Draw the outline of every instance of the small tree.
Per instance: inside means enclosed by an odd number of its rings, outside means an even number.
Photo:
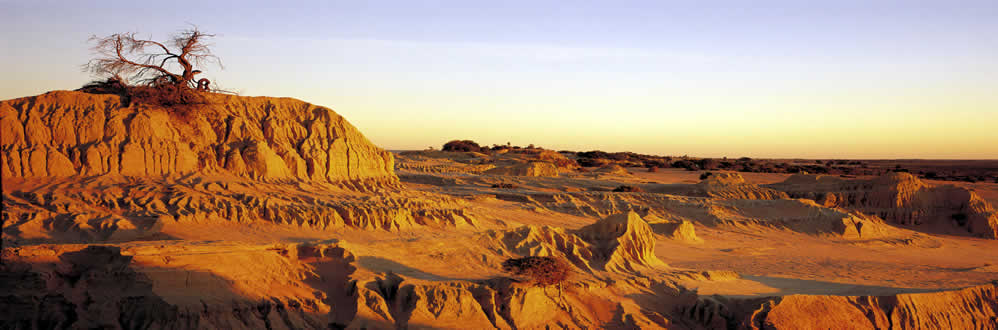
[[[562,285],[568,278],[571,268],[565,261],[559,258],[551,257],[528,256],[523,258],[512,258],[502,262],[503,270],[516,276],[524,278],[536,286],[545,287],[557,284],[560,298],[562,294]]]
[[[97,56],[85,65],[85,69],[99,76],[107,76],[122,82],[126,81],[123,76],[128,76],[131,81],[149,86],[165,86],[184,87],[208,90],[210,81],[206,79],[195,80],[195,76],[201,73],[200,66],[213,63],[222,66],[220,60],[212,53],[206,40],[216,35],[202,33],[196,26],[176,33],[167,43],[137,38],[135,33],[117,33],[104,37],[93,36],[89,39],[95,43],[93,50]],[[178,67],[182,71],[178,73],[170,70]]]

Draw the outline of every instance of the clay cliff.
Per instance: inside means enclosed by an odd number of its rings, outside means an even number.
[[[848,180],[832,176],[812,175],[795,175],[780,183],[769,185],[770,188],[787,192],[791,197],[811,199],[826,207],[838,207],[854,209],[867,214],[878,216],[889,222],[923,229],[928,231],[952,234],[967,234],[989,238],[998,238],[998,213],[993,206],[972,191],[965,188],[949,185],[933,185],[925,183],[909,173],[893,173],[877,178],[866,180]]]
[[[0,169],[4,178],[25,178],[105,175],[116,174],[127,176],[157,176],[198,172],[226,174],[244,178],[270,180],[293,179],[329,182],[357,180],[396,182],[392,155],[370,143],[361,133],[341,116],[327,108],[288,98],[246,97],[227,95],[209,95],[210,104],[196,107],[196,115],[180,118],[170,113],[176,110],[137,104],[125,106],[119,96],[67,91],[56,91],[36,96],[0,101]]]
[[[345,228],[396,231],[422,227],[450,227],[475,226],[475,220],[461,201],[445,196],[421,194],[403,190],[395,174],[393,155],[370,143],[356,128],[332,110],[293,99],[209,94],[210,103],[185,110],[195,112],[181,117],[175,109],[136,104],[124,105],[120,96],[60,91],[0,102],[0,166],[3,178],[4,231],[5,237],[22,243],[39,242],[56,243],[119,242],[170,237],[195,225],[267,223],[322,230]]]

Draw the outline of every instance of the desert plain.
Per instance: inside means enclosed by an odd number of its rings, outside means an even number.
[[[367,140],[360,131],[331,109],[294,99],[216,95],[193,116],[179,118],[168,108],[126,103],[117,95],[58,91],[0,102],[0,167],[3,177],[3,264],[0,268],[0,328],[285,329],[596,329],[829,329],[995,329],[998,325],[998,183],[931,180],[913,173],[887,171],[877,175],[762,173],[631,167],[610,162],[597,167],[580,167],[577,155],[538,148],[503,148],[475,151],[386,151]],[[570,266],[569,278],[558,285],[539,285],[502,269],[504,260],[531,256],[559,258]],[[972,166],[998,167],[987,161]]]

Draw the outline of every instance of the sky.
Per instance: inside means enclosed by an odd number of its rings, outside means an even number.
[[[883,1],[542,1],[206,1],[180,5],[176,2],[0,0],[0,73],[0,100],[75,88],[95,78],[79,68],[92,57],[87,38],[129,31],[161,40],[192,24],[217,36],[211,41],[225,68],[204,67],[205,75],[221,87],[247,95],[292,97],[334,109],[362,131],[373,143],[390,150],[437,148],[451,139],[470,139],[483,144],[535,145],[551,149],[625,151],[662,155],[712,157],[893,159],[898,158],[998,159],[998,0]]]

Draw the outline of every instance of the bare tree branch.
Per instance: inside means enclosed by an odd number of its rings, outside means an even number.
[[[84,66],[85,70],[100,76],[120,77],[124,75],[130,76],[130,80],[150,85],[171,84],[193,88],[199,88],[195,76],[202,72],[199,68],[207,64],[216,64],[222,68],[221,62],[211,51],[205,40],[216,35],[202,33],[195,25],[190,28],[179,32],[166,44],[152,40],[136,38],[136,33],[118,33],[102,38],[94,36],[89,39],[95,43],[93,50],[97,56]],[[180,65],[182,72],[171,72],[167,67],[173,63]],[[150,53],[149,48],[155,50]],[[167,44],[174,47],[172,50]]]

